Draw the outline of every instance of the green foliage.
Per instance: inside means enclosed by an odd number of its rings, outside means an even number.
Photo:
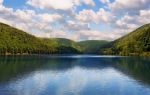
[[[65,39],[46,39],[38,38],[29,34],[28,34],[25,32],[12,27],[5,24],[0,23],[0,54],[50,54],[67,53],[78,53],[80,52],[79,48],[73,41]]]
[[[81,47],[74,41],[68,39],[62,38],[49,38],[51,39],[47,39],[49,43],[50,41],[56,43],[58,47],[59,46],[63,46],[72,47],[79,50],[81,53]]]
[[[12,27],[2,23],[0,23],[0,54],[6,55],[9,54],[70,54],[83,53],[98,54],[118,55],[129,56],[133,55],[140,56],[150,56],[150,24],[147,24],[139,28],[125,36],[118,39],[112,42],[103,41],[96,40],[92,40],[77,42],[72,41],[72,40],[61,38],[49,38],[51,39],[45,38],[38,38],[23,31]]]
[[[108,43],[108,41],[100,40],[86,40],[88,41],[84,41],[78,42],[79,46],[83,47],[82,48],[83,53],[96,54],[97,54],[100,48]]]
[[[113,42],[112,42],[108,45],[107,46],[107,47],[100,51],[103,51],[104,54],[113,54],[118,55],[133,56],[131,55],[138,56],[150,56],[150,24],[147,24],[143,26],[130,33],[123,37],[118,39]]]

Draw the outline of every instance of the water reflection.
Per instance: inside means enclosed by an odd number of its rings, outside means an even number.
[[[0,95],[57,95],[142,95],[142,94],[146,95],[150,95],[150,75],[149,77],[150,71],[150,58],[122,57],[106,57],[91,56],[93,57],[87,56],[60,56],[41,56],[6,56],[8,57],[1,56],[0,59]]]

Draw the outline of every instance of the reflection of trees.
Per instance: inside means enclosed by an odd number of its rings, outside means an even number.
[[[52,70],[61,71],[70,69],[75,66],[86,67],[84,68],[93,69],[99,69],[107,67],[112,65],[112,61],[110,59],[106,58],[73,58],[52,58],[49,56],[1,56],[0,59],[0,82],[8,81],[15,78],[25,75],[37,70]]]
[[[135,58],[128,57],[130,58],[126,58],[119,60],[116,66],[116,68],[120,70],[122,72],[126,74],[127,74],[127,75],[132,77],[138,81],[139,81],[146,84],[150,85],[150,63],[149,65],[150,59],[148,58],[133,57]]]
[[[147,62],[150,62],[150,59],[146,58],[142,58],[138,57],[139,58],[133,57],[118,57],[110,58],[112,57],[92,58],[59,58],[47,56],[12,56],[2,57],[1,55],[0,60],[0,82],[6,82],[12,79],[16,79],[21,76],[24,76],[25,74],[29,74],[33,72],[33,71],[44,70],[55,70],[61,72],[72,68],[76,66],[78,66],[82,68],[93,69],[102,69],[108,67],[112,67],[116,69],[133,78],[149,85],[150,85],[150,64]]]
[[[71,68],[71,62],[74,60],[67,60],[67,59],[65,60],[61,59],[63,60],[52,58],[54,59],[38,56],[12,56],[2,57],[1,55],[0,60],[0,82],[7,81],[11,80],[12,78],[16,78],[20,76],[23,76],[24,74],[28,74],[34,71],[39,70],[65,70],[69,68]],[[70,64],[67,64],[68,63]]]

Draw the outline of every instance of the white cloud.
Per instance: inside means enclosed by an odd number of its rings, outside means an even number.
[[[59,30],[55,30],[46,32],[39,31],[33,34],[39,37],[42,37],[51,38],[49,37],[54,38],[69,38],[67,33],[65,31]]]
[[[105,3],[103,4],[110,3],[110,1],[108,0],[100,0],[100,2]]]
[[[13,9],[11,8],[7,8],[2,5],[0,7],[0,15],[8,15],[12,13],[13,11]]]
[[[67,34],[65,31],[57,30],[52,32],[51,31],[51,35],[50,33],[51,37],[57,38],[55,37],[61,38],[65,37],[64,38],[68,35]]]
[[[110,9],[114,11],[120,11],[118,10],[124,11],[128,11],[126,12],[132,11],[133,12],[140,9],[147,8],[149,7],[150,1],[150,0],[115,0],[114,2],[110,3],[109,4]]]
[[[68,20],[62,29],[68,31],[66,30],[73,31],[78,31],[82,29],[88,29],[89,27],[88,28],[88,23],[84,23],[76,21],[70,20],[69,21]]]
[[[91,21],[95,22],[97,18],[97,17],[96,13],[92,10],[82,10],[84,11],[80,11],[78,15],[76,16],[76,20],[77,19],[82,22],[93,22]]]
[[[30,6],[31,5],[35,7],[38,7],[42,9],[46,8],[49,9],[56,9],[57,10],[58,9],[67,10],[73,7],[73,2],[70,0],[54,0],[56,1],[52,0],[30,0],[27,2]]]
[[[16,18],[17,19],[22,21],[23,22],[27,22],[32,21],[33,17],[36,15],[34,11],[32,10],[21,10],[20,9],[16,10],[15,12],[13,12],[12,16],[13,14]]]
[[[137,15],[132,15],[132,16],[128,14],[124,15],[122,18],[117,20],[116,23],[117,24],[113,24],[117,26],[117,28],[128,30],[127,29],[133,30],[144,24],[150,23],[149,20],[150,22],[150,10],[140,10]],[[129,32],[131,32],[130,30]]]
[[[44,14],[39,14],[38,17],[39,17],[41,21],[46,22],[54,22],[63,18],[62,17],[60,14],[50,14],[46,13]]]
[[[138,18],[139,23],[143,24],[150,23],[150,9],[148,10],[140,10],[140,15],[136,18]]]
[[[0,5],[4,4],[3,3],[3,0],[0,0]]]
[[[78,39],[83,40],[110,40],[108,41],[113,40],[115,40],[117,38],[121,37],[121,36],[126,34],[126,32],[122,32],[117,30],[109,32],[108,31],[104,31],[90,30],[81,30],[77,32],[76,33],[76,39],[74,40],[80,40]]]
[[[76,19],[82,22],[88,22],[103,23],[109,23],[115,19],[115,15],[114,17],[110,12],[106,11],[102,8],[100,8],[99,11],[95,12],[92,10],[86,10],[80,11],[78,15],[77,14]]]
[[[50,24],[57,22],[62,19],[62,16],[58,14],[42,13],[37,13],[33,10],[28,10],[24,9],[24,10],[19,9],[15,10],[11,8],[8,8],[2,5],[1,7],[0,5],[0,21],[2,22],[10,25],[23,30],[26,31],[31,34],[38,36],[38,32],[39,34],[43,34],[41,33],[42,31],[44,35],[45,32],[49,32],[52,31],[52,25]]]
[[[94,6],[95,6],[95,4],[93,0],[83,0],[83,3],[87,5]]]
[[[10,25],[12,25],[12,22],[7,20],[0,17],[0,22]]]
[[[37,32],[36,36],[40,37],[44,37],[59,38],[66,38],[71,39],[76,41],[83,40],[110,40],[108,41],[115,40],[117,38],[121,37],[121,36],[126,34],[129,32],[127,31],[122,30],[118,29],[120,30],[116,30],[109,32],[110,31],[105,31],[89,30],[81,30],[71,33],[64,31],[60,30],[56,30],[51,32]]]
[[[98,0],[103,3],[104,3],[106,7],[109,7],[109,9],[103,8],[99,8],[98,12],[94,10],[91,7],[85,8],[82,10],[78,10],[78,6],[82,6],[85,4],[91,6],[96,6],[94,0],[40,0],[28,0],[27,3],[32,6],[36,9],[34,10],[29,9],[32,7],[26,6],[29,8],[21,9],[17,9],[9,8],[3,5],[3,0],[0,0],[0,21],[28,32],[29,33],[37,36],[44,37],[60,37],[67,38],[75,40],[98,39],[101,40],[113,40],[126,34],[127,33],[132,31],[140,26],[144,24],[149,23],[150,19],[150,11],[149,6],[150,0],[115,0],[114,2],[110,2],[110,0]],[[102,25],[109,28],[109,32],[108,29],[102,29],[101,24]],[[40,13],[36,8],[41,8]],[[133,13],[136,12],[135,14],[130,14]],[[120,13],[123,12],[123,14]],[[64,10],[62,11],[59,10]],[[80,11],[78,12],[75,11]],[[108,26],[105,25],[110,25]]]
[[[134,20],[133,17],[129,16],[130,15],[127,15],[123,16],[120,20],[119,18],[116,22],[116,25],[121,29],[128,29],[129,27],[130,26],[131,26],[130,22],[131,24]],[[133,27],[133,24],[132,25]]]
[[[83,3],[87,5],[95,6],[93,5],[95,5],[94,1],[90,0],[28,0],[27,4],[28,4],[35,7],[43,9],[48,9],[63,10],[69,10],[73,8],[74,6],[78,6],[82,4]]]

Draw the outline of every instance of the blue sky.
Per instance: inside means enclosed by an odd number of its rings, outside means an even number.
[[[2,22],[23,30],[33,35],[40,37],[46,37],[48,38],[53,37],[66,38],[79,41],[80,40],[114,40],[132,31],[142,25],[145,24],[149,23],[150,19],[150,0],[95,0],[0,0],[0,22]]]

